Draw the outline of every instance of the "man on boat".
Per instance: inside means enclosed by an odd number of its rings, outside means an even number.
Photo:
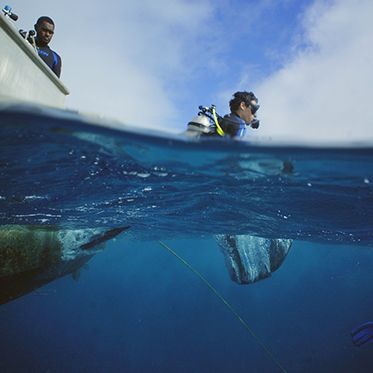
[[[43,60],[51,69],[58,77],[60,77],[62,64],[61,57],[48,46],[53,36],[55,26],[53,20],[49,17],[43,16],[38,19],[36,24],[34,26],[36,32],[36,36],[35,41],[37,49],[39,55]]]

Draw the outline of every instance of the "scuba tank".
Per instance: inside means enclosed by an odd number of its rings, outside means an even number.
[[[218,134],[224,137],[224,133],[221,128],[218,122],[218,116],[220,120],[222,118],[217,115],[215,109],[215,105],[211,105],[210,107],[199,106],[199,110],[198,115],[191,120],[188,124],[186,133],[188,135],[198,137],[196,136],[214,135]]]

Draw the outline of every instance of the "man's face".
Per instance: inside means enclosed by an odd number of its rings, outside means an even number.
[[[44,21],[40,23],[42,24],[36,25],[37,37],[38,40],[41,45],[48,45],[52,38],[54,33],[54,25],[47,22],[48,21]]]
[[[240,116],[246,123],[250,123],[254,118],[254,116],[251,110],[251,106],[250,105],[246,106],[247,105],[243,102],[241,102],[240,107]],[[254,100],[253,100],[250,102],[254,105],[256,105],[258,103]]]

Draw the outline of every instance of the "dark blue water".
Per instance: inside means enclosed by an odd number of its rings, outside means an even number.
[[[289,372],[366,372],[373,369],[373,344],[357,348],[352,343],[349,330],[364,321],[373,320],[372,272],[373,260],[372,238],[373,206],[373,150],[369,148],[334,149],[280,148],[224,142],[191,143],[177,139],[168,139],[93,127],[78,120],[57,119],[34,113],[9,111],[1,112],[0,220],[2,225],[51,226],[61,229],[111,228],[125,226],[131,227],[110,241],[72,276],[60,277],[0,306],[0,370],[5,371],[31,371],[54,372],[78,371],[179,372],[273,372],[281,371],[231,312],[199,278],[160,244],[161,239],[205,276],[244,319],[281,365]],[[223,256],[214,234],[249,234],[269,238],[289,238],[295,240],[281,267],[269,278],[249,285],[239,285],[230,279]]]

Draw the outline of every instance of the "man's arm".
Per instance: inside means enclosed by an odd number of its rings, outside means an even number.
[[[54,62],[53,64],[52,71],[60,78],[62,66],[62,62],[61,58],[58,54],[53,51]]]

